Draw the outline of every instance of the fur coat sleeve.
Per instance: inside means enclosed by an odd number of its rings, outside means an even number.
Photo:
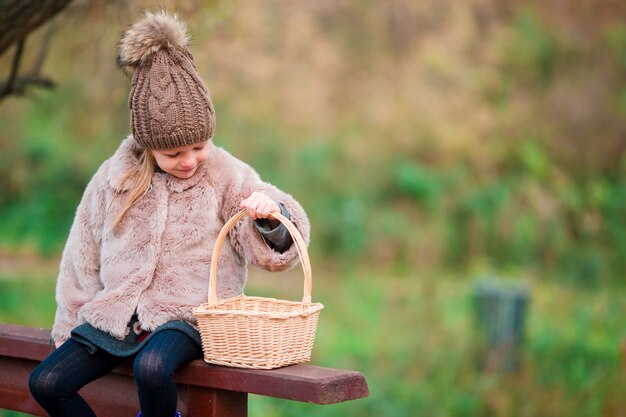
[[[292,196],[280,190],[272,184],[262,181],[256,171],[248,165],[219,148],[215,150],[222,155],[216,158],[219,172],[230,173],[223,177],[222,192],[222,211],[225,221],[240,210],[240,202],[255,191],[262,191],[275,201],[280,202],[290,215],[292,221],[308,245],[310,234],[309,221],[303,208]],[[282,271],[292,267],[300,261],[294,244],[288,250],[282,253],[273,250],[263,238],[250,218],[246,218],[235,226],[230,234],[231,243],[237,252],[251,264],[269,271]]]
[[[68,339],[71,331],[78,323],[78,311],[86,302],[90,301],[103,286],[99,277],[99,259],[101,239],[98,235],[102,228],[104,217],[104,199],[102,194],[103,168],[94,175],[94,176],[87,186],[76,212],[75,216],[62,257],[56,290],[57,311],[51,337],[58,342],[62,342]]]

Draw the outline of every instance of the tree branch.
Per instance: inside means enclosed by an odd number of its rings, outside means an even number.
[[[54,16],[71,2],[71,0],[1,0],[0,25],[0,56],[15,43],[27,37],[27,35]]]
[[[35,62],[31,71],[31,74],[35,76],[40,74],[45,60],[47,56],[52,38],[57,27],[55,19],[49,25],[45,35],[40,49]]]
[[[19,66],[21,59],[25,43],[25,38],[21,38],[17,44],[9,78],[6,84],[5,88],[2,89],[3,93],[12,90],[14,85],[17,78],[17,75],[19,71]]]
[[[45,59],[45,54],[43,50],[47,48],[47,42],[44,42],[37,64],[31,75],[20,77],[18,76],[20,64],[26,39],[21,39],[17,44],[9,78],[6,82],[0,85],[0,100],[12,94],[19,95],[23,95],[27,86],[30,85],[36,85],[49,88],[54,87],[54,82],[51,80],[46,78],[40,77],[39,72],[40,68],[43,63],[42,55]]]
[[[28,76],[23,76],[15,79],[13,86],[9,87],[8,83],[0,84],[0,100],[10,95],[23,95],[25,92],[27,86],[32,85],[38,86],[46,88],[54,88],[55,84],[53,80],[44,77]]]

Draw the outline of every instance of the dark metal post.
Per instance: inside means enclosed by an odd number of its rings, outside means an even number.
[[[489,371],[503,370],[508,371],[516,371],[519,367],[524,335],[527,308],[529,300],[527,285],[502,280],[484,279],[478,282],[474,289],[474,309],[477,327],[477,350],[479,365],[482,370]]]

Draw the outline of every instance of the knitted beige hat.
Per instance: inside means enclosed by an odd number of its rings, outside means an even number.
[[[144,18],[136,23],[123,35],[120,45],[118,61],[121,67],[132,73],[132,85],[128,100],[131,116],[131,128],[135,140],[143,149],[166,149],[198,143],[212,138],[215,125],[215,117],[214,110],[207,87],[198,74],[191,54],[187,48],[190,39],[185,26],[176,16],[169,15],[165,12],[159,12],[155,14],[147,13]]]

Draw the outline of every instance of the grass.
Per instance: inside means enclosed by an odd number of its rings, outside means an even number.
[[[320,319],[312,361],[315,365],[357,370],[365,373],[370,389],[370,398],[329,406],[320,406],[250,395],[250,415],[270,417],[303,415],[312,416],[418,416],[626,416],[626,401],[621,390],[626,382],[621,351],[626,335],[621,319],[626,313],[626,297],[622,288],[603,288],[593,291],[558,284],[538,277],[530,282],[530,300],[520,371],[511,373],[501,372],[483,373],[477,367],[476,327],[472,307],[472,291],[476,280],[451,273],[421,275],[417,272],[399,275],[382,271],[354,271],[343,274],[314,270],[314,299],[325,304]],[[4,322],[50,327],[54,311],[54,273],[14,272],[0,276],[0,319]],[[252,271],[247,291],[250,295],[266,295],[295,300],[301,296],[302,286],[301,270],[277,274]],[[4,412],[0,411],[0,416],[17,415]]]

